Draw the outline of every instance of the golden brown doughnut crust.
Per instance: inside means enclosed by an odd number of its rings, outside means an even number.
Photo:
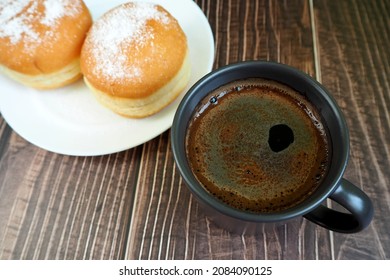
[[[169,82],[178,73],[182,66],[188,50],[186,37],[176,19],[169,14],[163,7],[149,3],[134,3],[130,2],[121,5],[109,11],[95,22],[88,34],[81,52],[81,70],[88,82],[96,89],[112,96],[137,99],[147,97],[157,91]]]
[[[5,0],[0,3],[0,63],[11,70],[24,74],[31,75],[35,75],[46,74],[58,71],[75,61],[80,55],[81,48],[87,32],[92,24],[92,18],[85,4],[80,0]]]

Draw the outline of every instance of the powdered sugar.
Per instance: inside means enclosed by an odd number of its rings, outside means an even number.
[[[146,23],[152,19],[160,22],[164,24],[169,24],[170,18],[165,13],[158,10],[156,5],[149,3],[134,2],[129,5],[124,5],[112,10],[106,14],[95,23],[90,33],[90,43],[96,47],[92,51],[92,56],[97,63],[94,75],[102,75],[118,82],[124,79],[133,79],[142,76],[141,69],[134,65],[130,67],[126,66],[128,56],[127,49],[122,47],[127,44],[131,44],[136,47],[141,47],[149,40],[153,38],[154,34],[150,32],[145,32]]]
[[[9,38],[11,44],[17,44],[23,39],[25,46],[25,48],[31,51],[43,41],[42,37],[48,37],[53,36],[53,32],[49,30],[43,36],[34,28],[33,23],[38,22],[48,27],[55,27],[58,19],[66,16],[75,17],[82,11],[80,1],[68,0],[41,0],[37,1],[25,0],[7,0],[0,2],[0,38]],[[39,9],[43,4],[43,14]]]
[[[65,1],[51,0],[47,0],[43,2],[45,9],[45,14],[42,20],[42,23],[48,26],[52,26],[55,25],[57,20],[65,16],[69,16],[72,17],[76,16],[80,13],[81,9],[80,2],[78,1],[71,0]]]

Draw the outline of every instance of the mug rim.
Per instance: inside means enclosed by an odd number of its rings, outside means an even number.
[[[317,207],[333,193],[338,186],[346,167],[349,154],[349,135],[347,125],[343,115],[335,100],[325,87],[313,78],[304,72],[291,66],[277,62],[257,60],[229,64],[214,70],[204,76],[189,89],[182,99],[176,111],[171,129],[171,146],[176,164],[187,186],[196,197],[204,203],[215,210],[225,215],[245,221],[261,223],[278,222],[287,220],[307,214]],[[328,173],[325,178],[329,187],[324,186],[319,190],[322,185],[312,194],[302,202],[297,205],[282,211],[267,213],[259,213],[247,212],[231,207],[213,196],[198,182],[190,167],[186,156],[185,139],[188,122],[183,117],[189,110],[193,103],[198,104],[194,100],[197,96],[200,102],[211,90],[203,93],[199,98],[196,93],[216,78],[226,75],[239,70],[252,67],[256,67],[271,69],[274,71],[284,71],[289,75],[293,75],[305,81],[307,84],[316,89],[317,94],[321,95],[333,112],[333,119],[336,119],[340,128],[340,134],[338,137],[342,142],[343,148],[341,152],[338,156],[340,159],[336,169],[332,178],[330,178]],[[232,79],[226,83],[246,78]],[[196,104],[190,111],[190,115],[192,115]],[[334,165],[332,156],[331,168]],[[284,83],[274,78],[274,80]],[[265,77],[256,76],[260,78]]]

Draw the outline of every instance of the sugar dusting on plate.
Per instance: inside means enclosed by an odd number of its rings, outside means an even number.
[[[118,82],[125,79],[132,79],[142,76],[141,70],[135,65],[131,67],[126,67],[126,63],[128,55],[126,48],[120,47],[126,44],[131,44],[136,47],[142,47],[142,45],[154,36],[152,32],[146,32],[146,23],[150,20],[155,20],[167,25],[171,19],[165,13],[159,10],[155,4],[143,2],[135,2],[119,6],[108,12],[95,22],[88,39],[89,43],[96,46],[92,52],[92,57],[97,63],[95,71],[96,76],[102,75]]]
[[[58,19],[65,17],[65,16],[74,17],[81,13],[82,9],[80,1],[68,0],[40,0],[36,1],[26,0],[8,0],[0,2],[0,38],[8,38],[11,44],[14,45],[18,44],[23,39],[25,49],[32,52],[35,48],[45,40],[49,39],[55,35],[52,30],[58,23]],[[37,22],[49,28],[42,35],[34,26]]]

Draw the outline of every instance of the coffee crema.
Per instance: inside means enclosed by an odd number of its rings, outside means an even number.
[[[197,107],[187,129],[186,138],[186,147],[187,159],[196,178],[210,194],[233,207],[244,211],[265,213],[282,211],[298,204],[304,200],[316,190],[327,172],[330,154],[326,129],[321,122],[318,112],[305,97],[286,85],[274,81],[257,78],[252,78],[229,83],[208,94]]]

